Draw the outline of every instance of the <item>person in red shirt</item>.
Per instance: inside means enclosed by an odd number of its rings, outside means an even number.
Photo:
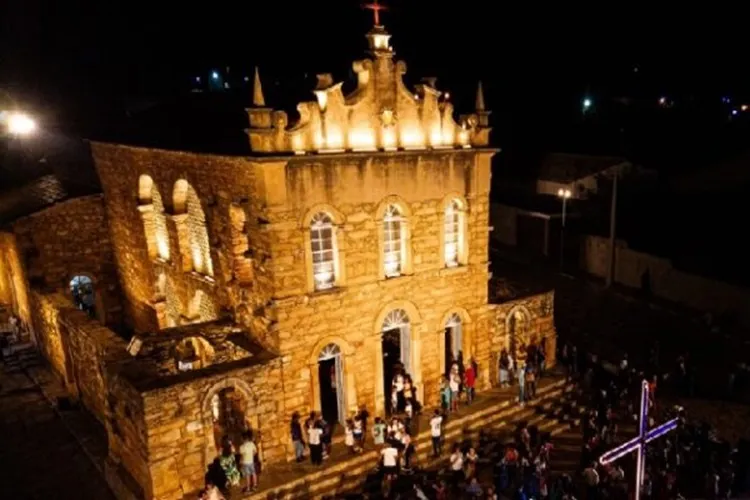
[[[467,404],[471,404],[473,400],[475,390],[476,376],[475,369],[472,362],[470,363],[464,372],[464,384],[466,388],[467,400]]]

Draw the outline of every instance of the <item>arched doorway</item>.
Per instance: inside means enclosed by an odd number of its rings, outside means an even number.
[[[330,424],[345,421],[344,394],[344,383],[341,350],[339,346],[332,343],[323,348],[320,353],[318,359],[318,373],[320,396],[321,412],[325,420]]]
[[[529,343],[530,315],[523,307],[517,307],[510,311],[507,321],[507,329],[509,336],[509,352],[515,359],[518,364],[524,364],[526,359]]]
[[[250,430],[246,417],[248,406],[248,402],[242,393],[233,387],[227,387],[222,389],[212,396],[210,403],[214,434],[214,441],[217,452],[220,450],[224,439],[227,438],[237,447],[242,443],[242,435],[245,431]]]
[[[92,280],[90,277],[83,275],[73,276],[69,284],[74,304],[80,309],[87,313],[92,319],[97,317],[96,305],[96,300],[94,292],[94,285]]]
[[[445,347],[444,358],[445,374],[447,375],[450,371],[453,360],[458,360],[459,354],[463,348],[463,335],[461,317],[454,312],[447,320],[444,326],[445,336]]]
[[[389,407],[392,381],[398,369],[402,369],[406,374],[411,374],[411,345],[410,322],[408,315],[403,309],[394,309],[385,318],[382,327],[382,342],[384,386],[384,393],[386,400],[386,407]]]

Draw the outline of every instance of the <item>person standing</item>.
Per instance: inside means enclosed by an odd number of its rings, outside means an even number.
[[[526,371],[524,366],[520,362],[517,371],[518,382],[519,386],[519,392],[518,399],[521,406],[525,406],[525,396],[526,384],[525,375]]]
[[[442,450],[441,446],[442,434],[442,426],[443,418],[439,410],[435,408],[434,414],[430,421],[431,435],[432,444],[433,450],[433,456],[436,457],[440,456]]]
[[[240,446],[239,451],[241,459],[241,468],[243,477],[245,478],[246,484],[242,491],[245,493],[256,489],[258,480],[255,463],[257,452],[257,447],[253,441],[250,431],[243,434],[243,444]]]
[[[301,463],[304,459],[304,450],[305,446],[302,428],[299,421],[299,414],[295,411],[292,416],[290,432],[291,430],[291,439],[292,439],[295,452],[296,461]]]
[[[475,392],[476,374],[474,364],[471,362],[464,372],[464,382],[466,389],[467,401],[467,405],[471,404],[473,400]]]
[[[323,460],[322,458],[323,452],[321,438],[323,431],[313,417],[307,426],[308,439],[308,443],[310,450],[311,463],[314,465],[321,465]]]

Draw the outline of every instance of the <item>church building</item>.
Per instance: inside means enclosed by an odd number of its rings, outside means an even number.
[[[473,359],[479,366],[478,391],[497,385],[498,356],[505,347],[522,360],[530,343],[544,343],[549,365],[554,364],[555,342],[552,292],[496,304],[491,299],[489,195],[491,171],[490,123],[480,83],[473,112],[457,116],[447,95],[430,78],[412,89],[404,85],[405,63],[396,60],[388,32],[378,25],[367,34],[368,56],[353,64],[357,88],[347,96],[331,74],[319,74],[312,101],[299,103],[295,119],[265,99],[262,74],[256,70],[247,134],[252,155],[228,156],[97,142],[90,147],[103,192],[62,202],[11,222],[0,235],[0,303],[19,318],[69,390],[105,427],[108,441],[107,479],[119,498],[177,499],[198,489],[224,435],[236,439],[246,428],[254,430],[265,465],[294,460],[288,425],[292,414],[320,411],[329,422],[341,422],[363,405],[375,416],[386,415],[394,367],[400,364],[413,379],[419,398],[428,408],[437,405],[439,385],[453,358]]]

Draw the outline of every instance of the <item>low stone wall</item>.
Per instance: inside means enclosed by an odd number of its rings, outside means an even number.
[[[27,280],[21,254],[20,254],[15,235],[7,232],[0,232],[0,304],[6,305],[11,312],[19,317],[25,325],[31,325],[31,311],[29,303]]]
[[[247,366],[247,359],[233,364],[239,367],[213,375],[209,370],[189,372],[177,377],[169,386],[143,390],[143,416],[131,411],[133,418],[143,418],[143,430],[147,433],[148,465],[150,476],[149,498],[161,500],[176,500],[203,487],[205,470],[217,455],[214,437],[211,403],[212,397],[224,389],[231,388],[239,392],[246,404],[245,419],[254,432],[260,449],[261,460],[265,463],[285,461],[288,436],[288,423],[283,418],[283,398],[284,390],[280,362],[275,360]]]
[[[95,309],[100,322],[117,327],[121,320],[121,309],[119,283],[110,241],[109,228],[102,195],[92,195],[62,202],[14,222],[12,227],[15,234],[19,250],[23,256],[30,282],[68,294],[70,280],[75,276],[84,275],[92,279],[94,286]]]
[[[720,314],[731,313],[745,326],[750,326],[750,290],[719,281],[691,274],[674,268],[670,260],[630,249],[625,241],[617,240],[615,247],[615,267],[614,278],[615,282],[635,289],[641,289],[658,297],[699,310]],[[606,278],[609,262],[609,239],[590,235],[582,238],[580,266],[583,270],[598,277]]]
[[[498,367],[499,355],[504,348],[519,360],[524,360],[526,347],[532,343],[537,344],[544,343],[547,367],[555,366],[556,359],[557,335],[554,320],[554,290],[544,293],[520,298],[506,302],[490,305],[494,328],[490,333],[489,379],[496,383],[498,379]]]
[[[40,350],[63,380],[70,394],[81,401],[98,420],[105,424],[107,417],[107,385],[105,367],[108,363],[127,357],[126,342],[111,331],[76,308],[70,299],[59,293],[46,294],[38,291],[32,291],[32,300],[33,322]]]

